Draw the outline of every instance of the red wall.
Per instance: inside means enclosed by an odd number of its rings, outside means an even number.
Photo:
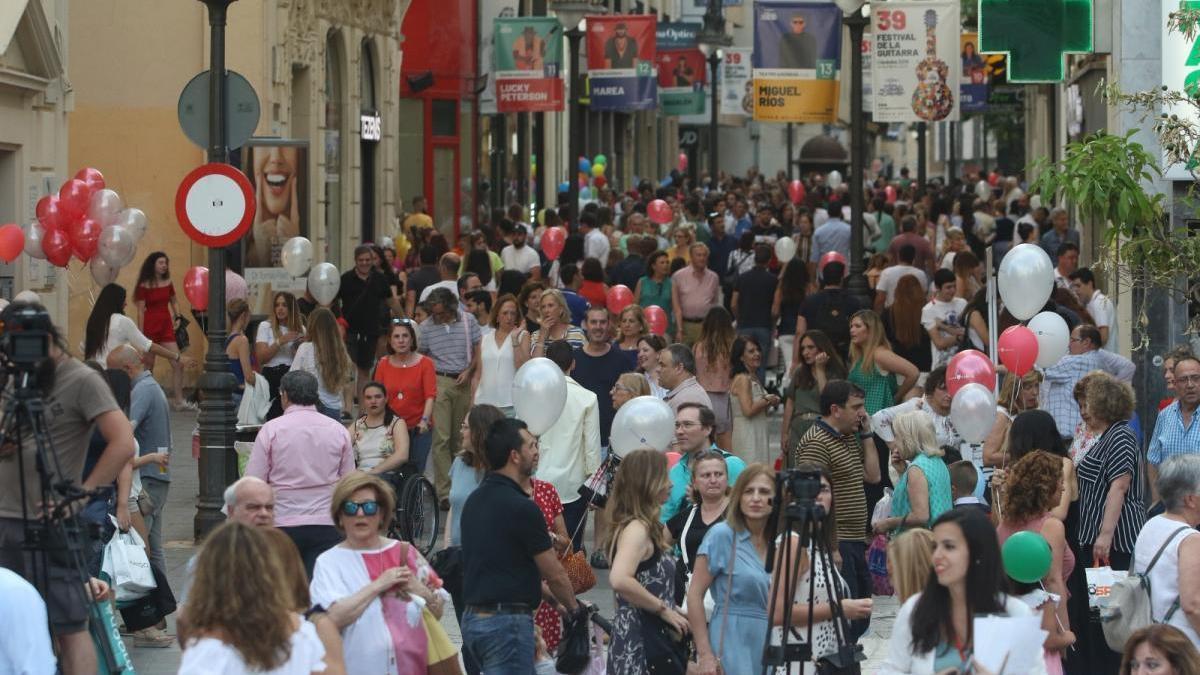
[[[401,95],[443,98],[472,97],[477,68],[476,3],[472,0],[414,0],[405,14],[401,29],[403,39],[401,46],[403,53],[402,64]],[[421,74],[431,70],[434,78],[434,86],[417,94],[412,93],[407,80],[408,76]]]

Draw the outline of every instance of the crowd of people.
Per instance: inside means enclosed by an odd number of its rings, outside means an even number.
[[[332,305],[277,291],[264,320],[239,296],[229,301],[226,352],[241,398],[265,385],[273,402],[239,479],[225,493],[228,522],[207,536],[179,593],[176,637],[160,622],[136,630],[138,645],[184,647],[181,672],[455,672],[460,658],[468,673],[554,672],[554,652],[587,625],[590,610],[576,599],[588,576],[606,570],[617,603],[608,650],[608,672],[757,673],[765,644],[809,640],[809,670],[828,672],[830,659],[869,630],[876,595],[894,593],[901,603],[881,673],[987,672],[973,657],[976,615],[1039,616],[1047,636],[1039,667],[1048,673],[1198,672],[1200,539],[1190,537],[1200,520],[1200,360],[1185,346],[1168,353],[1162,372],[1169,393],[1148,435],[1135,412],[1133,363],[1120,354],[1115,308],[1079,257],[1079,236],[1064,210],[1040,205],[1009,178],[982,196],[972,180],[919,187],[906,177],[863,185],[866,296],[849,289],[852,187],[811,175],[798,197],[785,178],[749,173],[705,193],[682,182],[618,193],[603,188],[572,223],[569,209],[546,209],[530,220],[520,205],[488,214],[456,243],[434,228],[420,201],[392,238],[358,247]],[[66,469],[85,486],[115,484],[112,527],[142,531],[153,567],[163,569],[161,522],[170,482],[170,414],[187,408],[179,376],[193,362],[180,348],[169,260],[156,252],[147,257],[134,292],[138,320],[124,316],[126,290],[114,283],[102,288],[88,322],[82,365],[55,337],[52,436],[72,459]],[[954,426],[946,365],[962,349],[989,349],[989,331],[1020,323],[1000,306],[990,328],[984,260],[996,263],[1018,243],[1040,243],[1054,262],[1056,287],[1045,309],[1061,315],[1072,332],[1067,357],[1020,377],[1002,371],[994,425],[983,444],[966,443]],[[1154,625],[1134,634],[1121,657],[1106,644],[1085,571],[1098,566],[1149,574]],[[396,474],[429,471],[448,526],[437,554],[427,559],[414,545],[387,536],[396,510]],[[526,361],[544,357],[562,371],[567,386],[562,414],[536,437],[515,414],[513,379]],[[675,416],[672,447],[613,453],[609,442],[617,410],[640,395],[664,400]],[[818,477],[822,541],[783,537],[781,469]],[[79,638],[82,591],[46,597],[64,673],[94,672]],[[1024,531],[1042,536],[1052,553],[1049,568],[1035,584],[1009,577],[1000,547]],[[0,463],[0,564],[21,572],[18,476]],[[461,655],[439,624],[449,604],[463,629]],[[151,374],[156,356],[172,362],[171,399]],[[768,561],[799,560],[793,589]],[[651,222],[647,206],[659,198],[672,208],[668,222]],[[596,501],[595,476],[610,475],[603,504]],[[781,260],[777,242],[790,237],[796,254]]]

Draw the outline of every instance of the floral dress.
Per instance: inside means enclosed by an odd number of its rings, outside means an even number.
[[[374,427],[368,427],[364,416],[354,422],[352,436],[356,468],[366,471],[380,464],[394,453],[393,441],[393,432],[395,423],[399,418],[394,419],[392,424],[384,424]]]
[[[553,531],[555,518],[563,513],[563,506],[552,484],[538,479],[532,479],[534,502],[542,512],[549,530]],[[556,610],[543,600],[540,604],[535,615],[535,623],[541,630],[543,639],[547,646],[548,651],[553,655],[561,638],[561,618]]]
[[[616,599],[617,608],[613,620],[613,628],[607,663],[607,672],[611,675],[642,675],[648,671],[642,634],[642,618],[648,613],[633,605],[617,594]],[[675,584],[675,557],[664,554],[656,548],[652,556],[638,565],[635,574],[636,581],[657,598],[674,608]]]

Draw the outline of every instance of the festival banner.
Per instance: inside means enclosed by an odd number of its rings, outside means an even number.
[[[725,57],[719,67],[720,107],[719,114],[726,115],[749,116],[753,114],[753,89],[752,66],[753,50],[746,48],[724,48]]]
[[[836,121],[842,34],[842,11],[831,2],[758,2],[755,6],[755,42],[753,66],[753,112],[755,120],[764,121],[807,123],[831,123]]]
[[[960,110],[964,113],[986,112],[988,105],[991,70],[986,57],[978,52],[978,35],[973,32],[963,32],[960,36],[961,78],[960,93]]]
[[[496,106],[499,113],[560,111],[564,109],[564,88],[561,76],[561,60],[562,28],[557,19],[545,17],[496,18],[493,31],[495,42]]]
[[[593,111],[629,111],[657,108],[657,82],[654,68],[656,47],[656,17],[652,15],[622,15],[618,16],[587,16],[587,59],[590,94],[589,108]]]
[[[914,122],[957,121],[960,117],[960,87],[962,60],[960,53],[960,8],[958,0],[945,1],[894,0],[889,2],[872,5],[872,24],[875,43],[872,65],[874,103],[873,112],[875,122]]]
[[[656,32],[657,51],[656,58],[660,113],[669,116],[701,114],[705,111],[705,84],[707,80],[707,62],[697,47],[696,37],[701,24],[689,23],[659,23]]]

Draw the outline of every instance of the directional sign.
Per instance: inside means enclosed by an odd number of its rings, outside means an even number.
[[[1093,51],[1093,0],[979,0],[978,20],[979,46],[981,52],[1008,54],[1009,67],[1008,82],[1019,83],[1061,82],[1065,77],[1065,53],[1089,53]]]
[[[260,118],[260,102],[251,84],[240,73],[226,70],[225,115],[227,134],[227,147],[234,149],[241,147],[254,133]],[[181,128],[189,139],[202,149],[207,149],[209,142],[209,70],[198,74],[190,80],[179,97],[177,108]]]
[[[210,247],[223,247],[231,245],[247,233],[253,221],[256,209],[253,188],[246,176],[233,166],[219,163],[209,163],[196,168],[183,179],[177,191],[175,203],[177,217],[183,231],[196,243]]]

